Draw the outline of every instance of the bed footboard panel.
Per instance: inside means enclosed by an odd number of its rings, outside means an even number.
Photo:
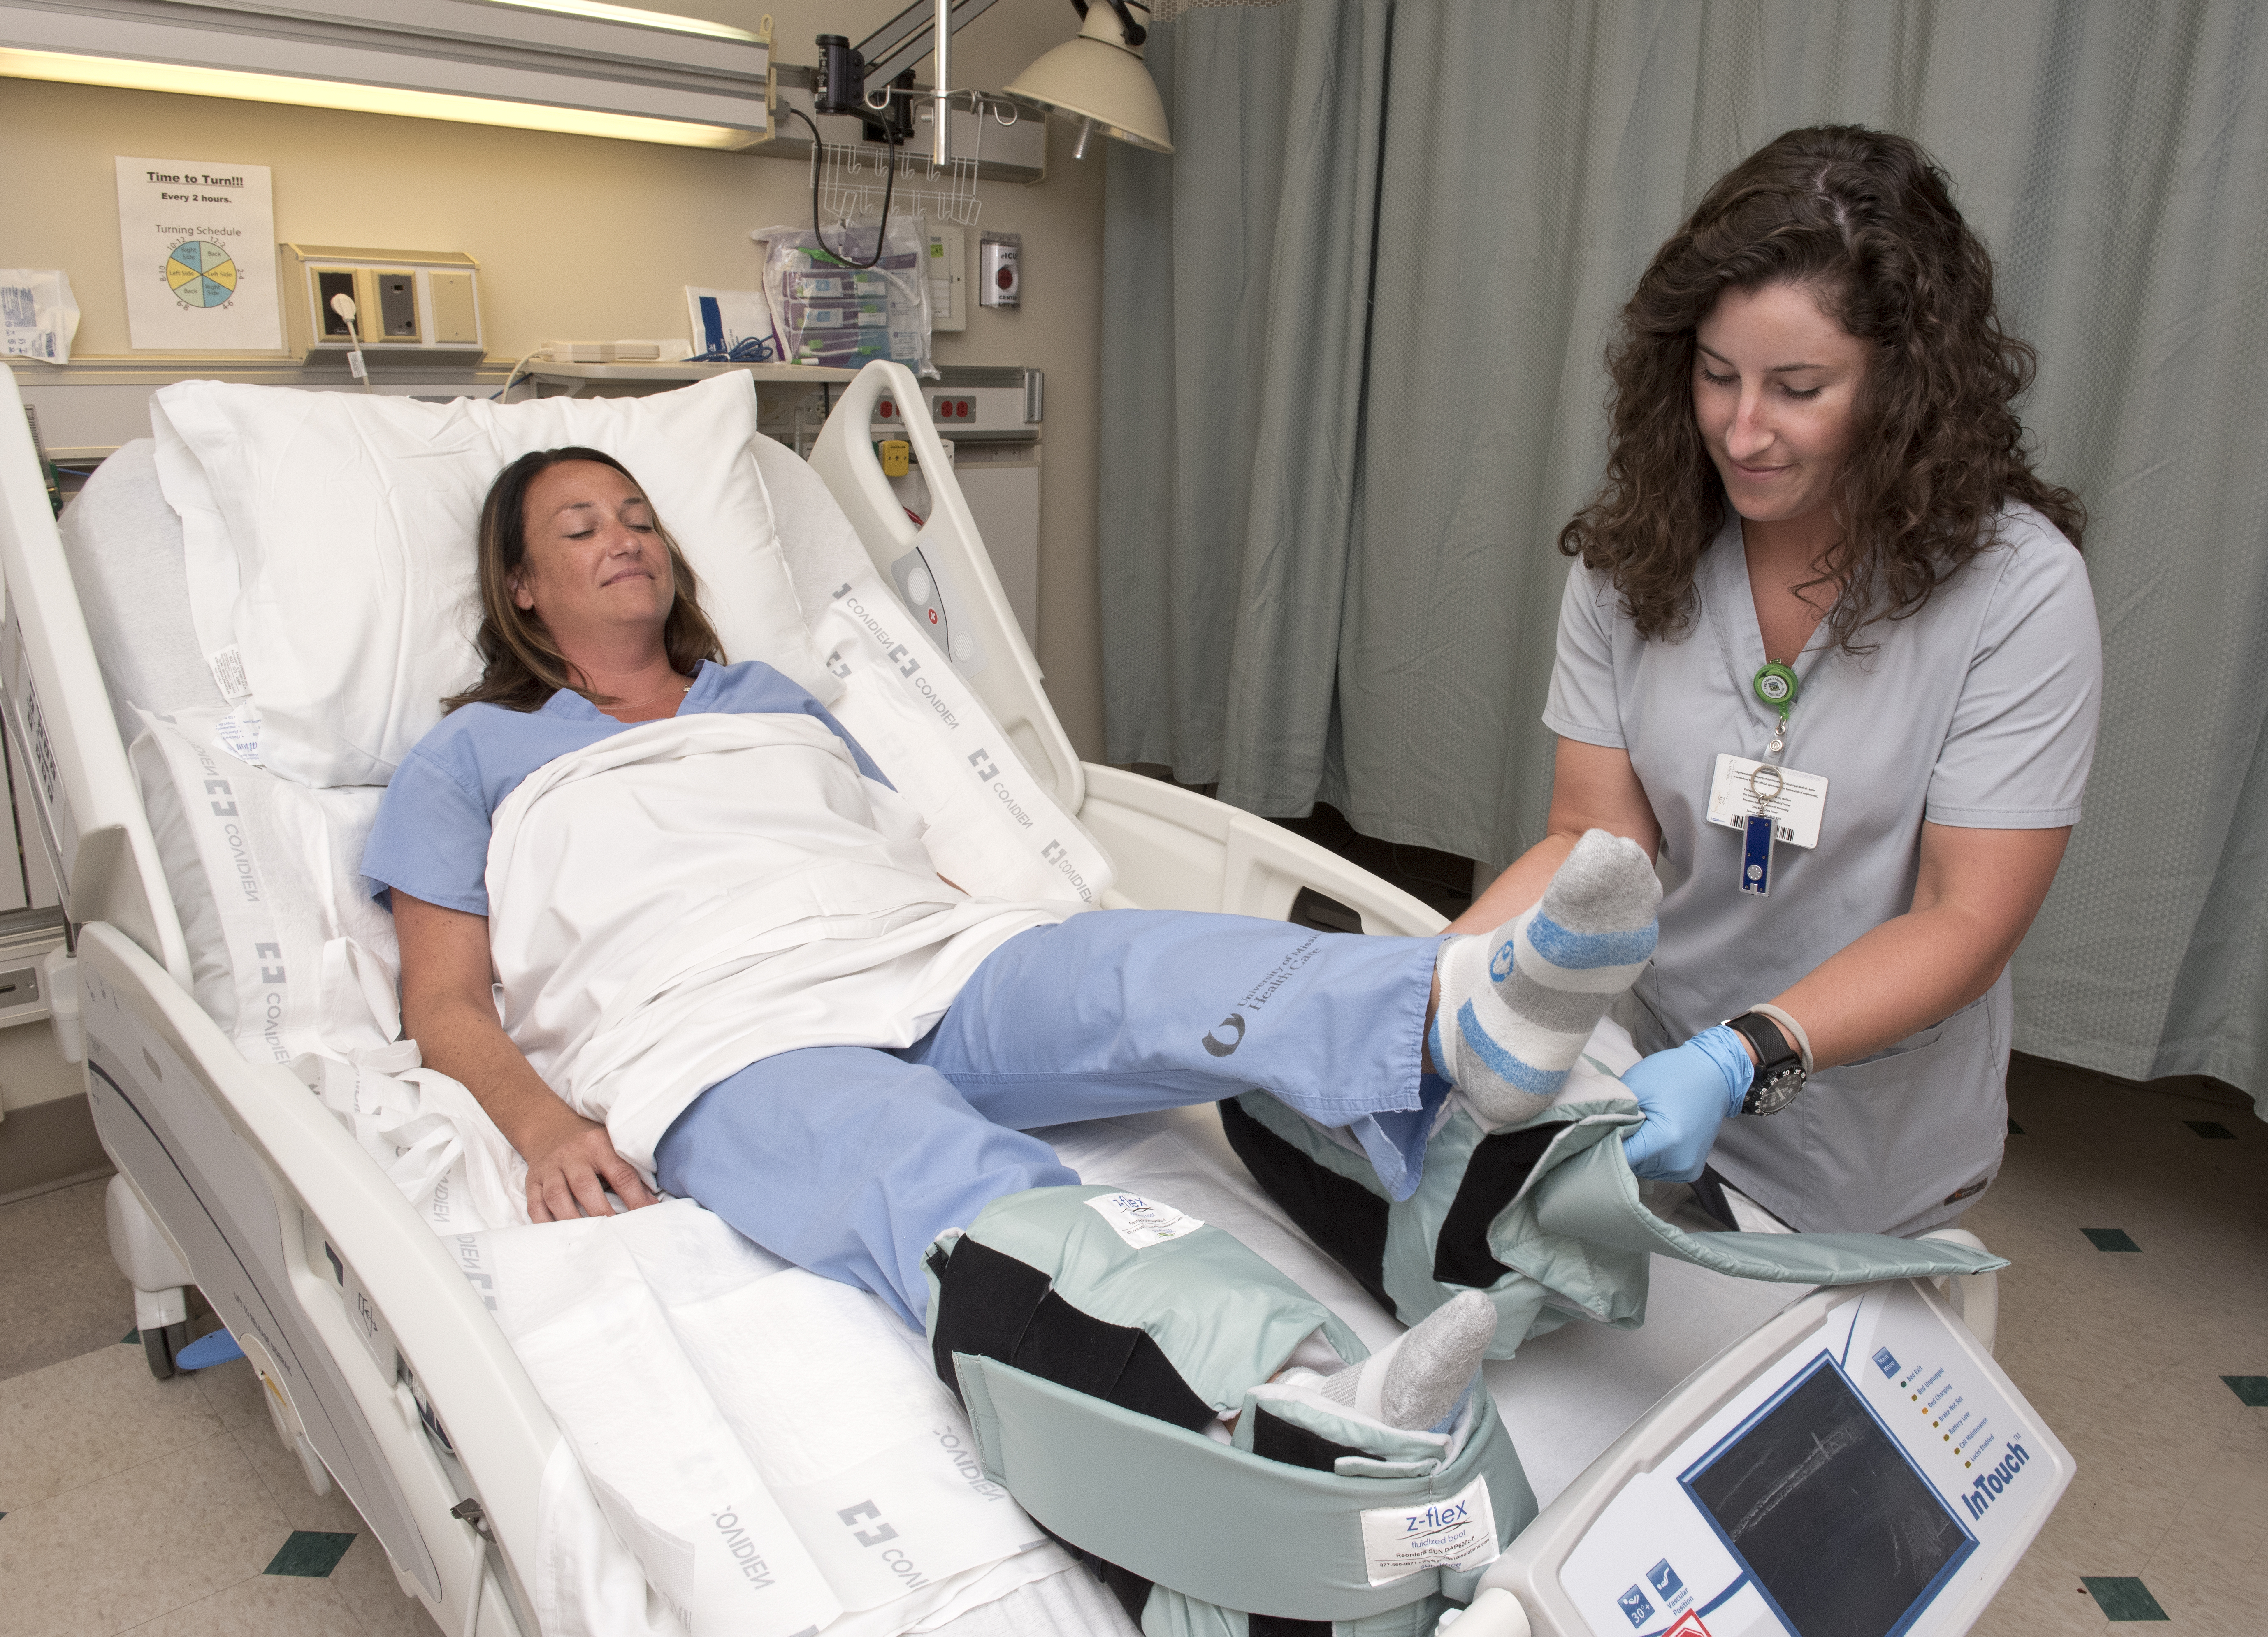
[[[1104,898],[1106,907],[1215,911],[1272,919],[1292,919],[1305,891],[1357,912],[1362,933],[1423,936],[1440,931],[1446,923],[1438,911],[1343,858],[1264,819],[1173,784],[1088,762],[1079,820],[1109,853],[1117,870],[1116,885]],[[1351,932],[1334,919],[1308,922]]]

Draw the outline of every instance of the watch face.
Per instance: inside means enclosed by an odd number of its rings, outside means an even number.
[[[1751,1095],[1750,1105],[1745,1112],[1762,1116],[1776,1113],[1787,1106],[1802,1089],[1808,1078],[1799,1065],[1785,1069],[1757,1084]]]

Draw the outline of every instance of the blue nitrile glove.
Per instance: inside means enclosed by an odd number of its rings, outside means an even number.
[[[1622,1075],[1646,1118],[1642,1125],[1624,1134],[1624,1154],[1632,1171],[1641,1178],[1689,1182],[1699,1178],[1721,1120],[1737,1113],[1751,1085],[1755,1066],[1740,1035],[1722,1024],[1697,1034],[1683,1045],[1649,1054]]]

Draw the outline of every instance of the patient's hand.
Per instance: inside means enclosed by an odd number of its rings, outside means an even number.
[[[571,1221],[582,1216],[605,1217],[615,1213],[604,1193],[610,1188],[627,1208],[634,1209],[658,1202],[633,1166],[615,1150],[604,1126],[585,1119],[555,1099],[554,1111],[542,1113],[531,1128],[514,1133],[527,1165],[526,1200],[533,1222]]]
[[[469,1090],[527,1164],[526,1199],[532,1219],[539,1222],[613,1215],[604,1193],[609,1187],[630,1209],[658,1202],[632,1166],[614,1149],[604,1127],[576,1114],[538,1075],[503,1030],[495,1007],[486,917],[431,904],[397,890],[391,897],[401,954],[402,1022],[405,1036],[416,1041],[425,1064],[452,1076]]]

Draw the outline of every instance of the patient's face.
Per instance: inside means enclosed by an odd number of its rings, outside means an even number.
[[[674,597],[669,554],[656,530],[652,510],[637,487],[620,471],[593,462],[571,461],[547,467],[529,484],[524,504],[525,559],[511,586],[517,606],[540,613],[555,641],[568,651],[584,636],[615,639],[625,627],[650,627],[659,638]]]

